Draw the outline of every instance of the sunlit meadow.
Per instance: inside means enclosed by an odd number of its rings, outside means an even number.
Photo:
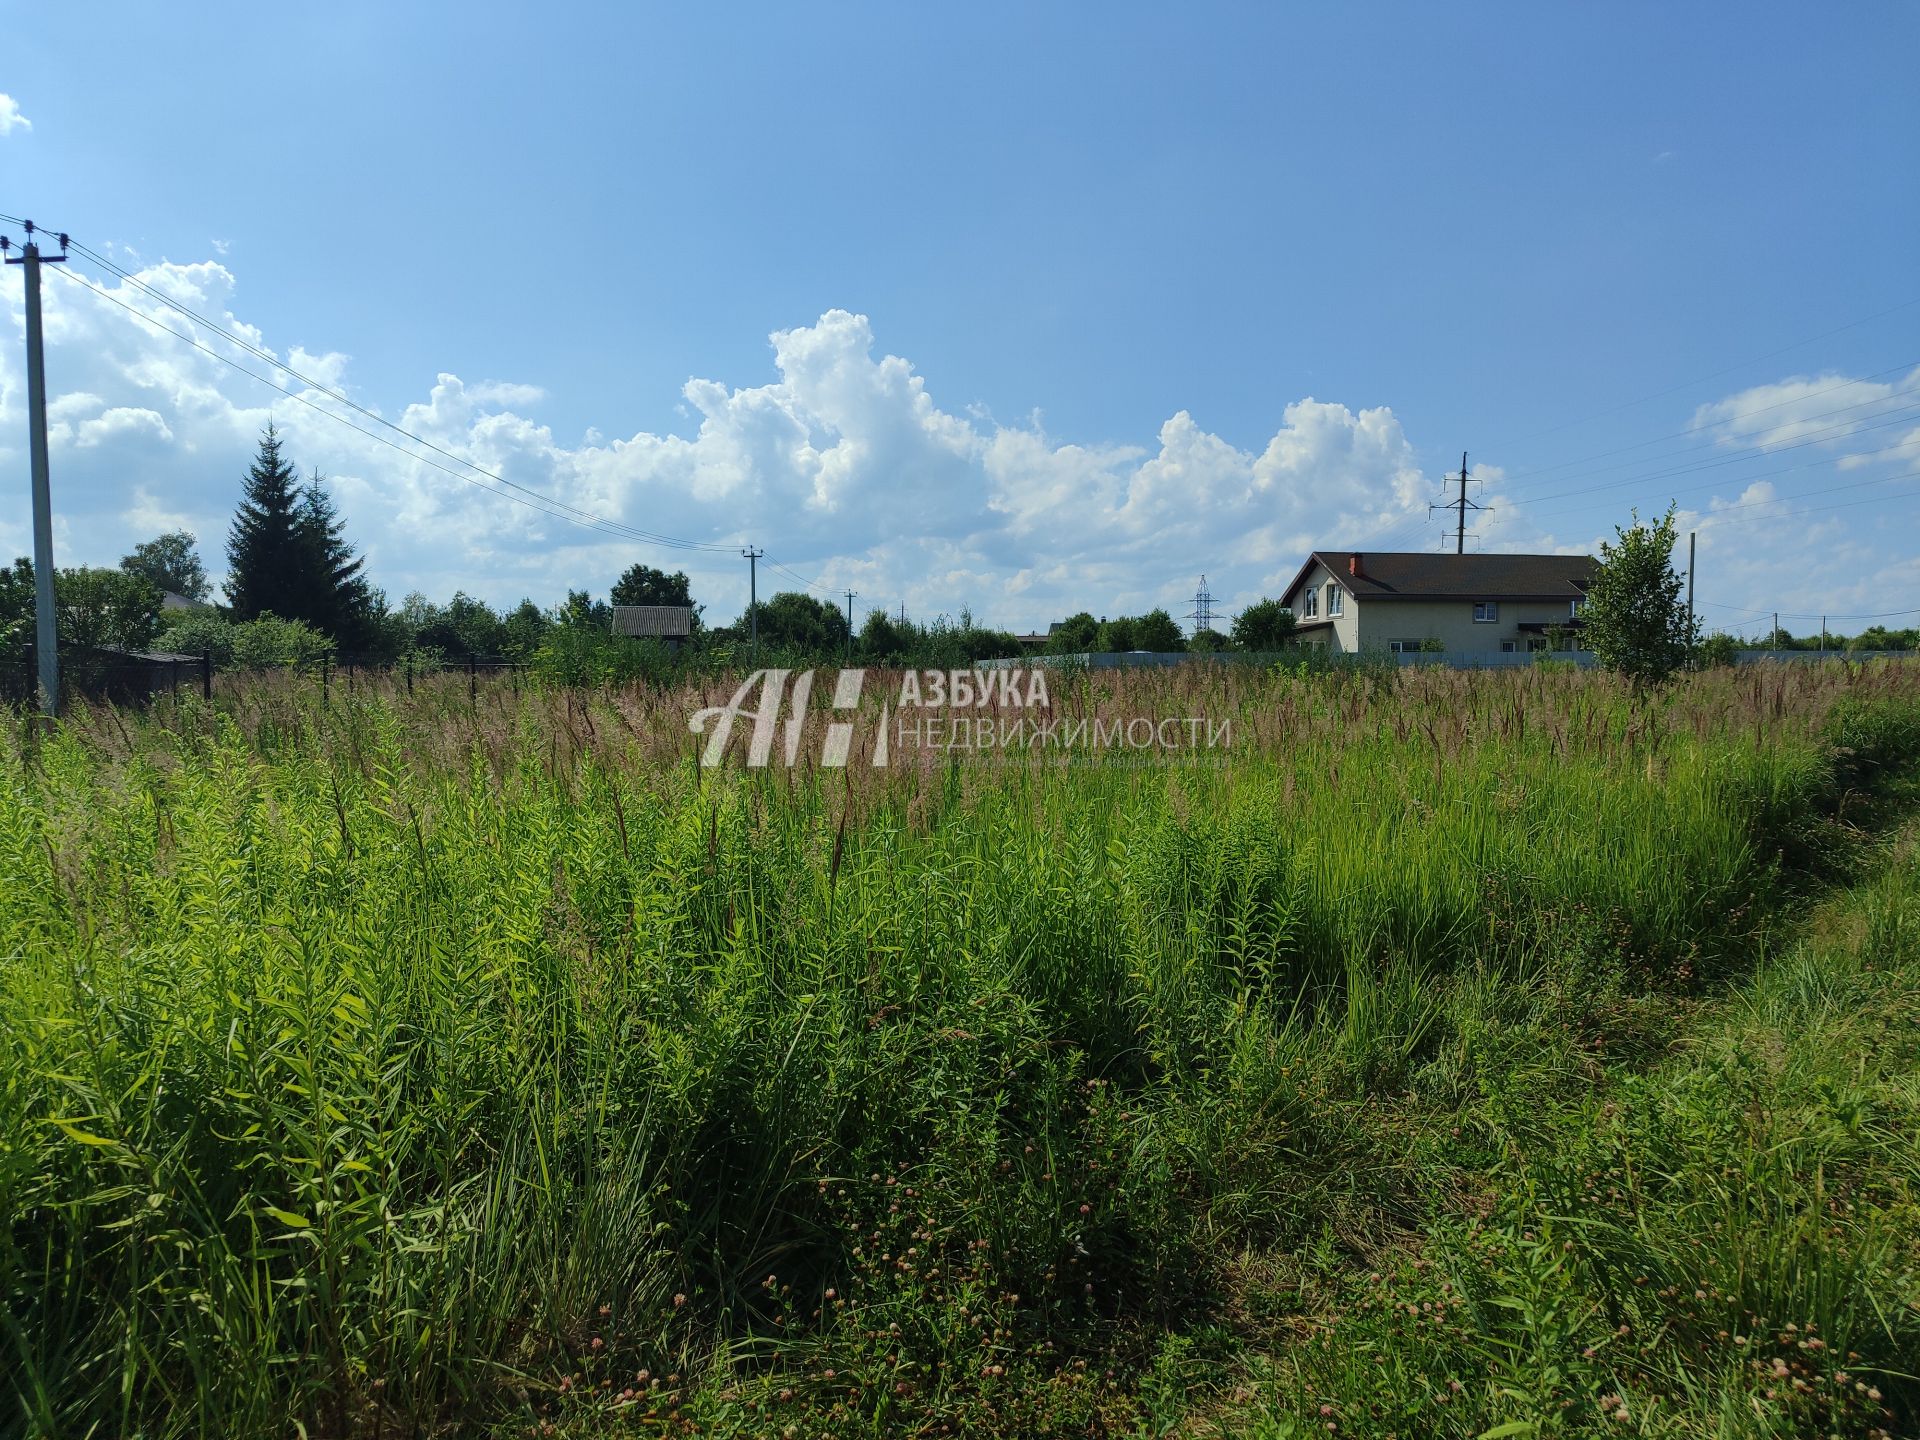
[[[848,767],[701,768],[688,716],[732,687],[563,690],[455,676],[330,688],[296,674],[75,717],[49,736],[14,718],[0,753],[0,1369],[5,1431],[50,1436],[1220,1433],[1394,1435],[1899,1433],[1915,1416],[1920,879],[1902,828],[1920,745],[1920,668],[1886,665],[1715,670],[1648,697],[1594,673],[1359,670],[1317,674],[1202,665],[1146,674],[1060,673],[1051,714],[1227,720],[1228,744],[1142,763],[898,750],[876,769],[870,724]]]

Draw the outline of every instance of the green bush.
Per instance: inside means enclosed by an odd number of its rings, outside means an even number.
[[[55,575],[56,632],[60,646],[86,649],[105,648],[139,650],[151,645],[160,627],[161,592],[145,577],[117,569],[95,567],[60,569]],[[0,656],[18,656],[33,640],[36,595],[33,563],[23,556],[0,572]]]
[[[610,631],[586,625],[557,625],[548,628],[526,662],[533,677],[551,686],[588,687],[636,683],[663,684],[678,675],[684,662],[660,640],[615,636]]]
[[[1257,653],[1268,653],[1288,648],[1295,637],[1297,620],[1292,611],[1279,600],[1261,599],[1250,605],[1233,619],[1230,637],[1241,649]]]
[[[1708,668],[1733,666],[1738,660],[1739,641],[1727,632],[1716,631],[1706,637],[1698,646],[1696,664]]]
[[[211,655],[216,668],[252,670],[313,665],[335,653],[334,641],[303,622],[264,615],[256,620],[236,623],[218,614],[192,613],[170,623],[156,641],[160,648],[195,655]]]
[[[230,668],[233,662],[234,637],[235,627],[225,616],[213,611],[186,612],[166,622],[155,643],[162,650],[198,656],[210,655],[216,668]]]

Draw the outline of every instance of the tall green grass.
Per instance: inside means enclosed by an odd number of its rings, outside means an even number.
[[[17,726],[0,761],[0,1269],[9,1424],[37,1434],[400,1434],[488,1424],[646,1423],[728,1429],[1084,1428],[1131,1412],[1144,1335],[1224,1304],[1227,1254],[1355,1242],[1422,1212],[1421,1161],[1395,1139],[1385,1108],[1499,1086],[1513,994],[1677,995],[1748,962],[1811,866],[1839,873],[1881,779],[1920,752],[1920,683],[1904,669],[1706,677],[1651,707],[1595,675],[1073,676],[1054,698],[1062,714],[1207,714],[1236,722],[1233,749],[1134,768],[901,757],[888,770],[700,771],[685,716],[720,695],[480,691],[462,677],[343,697],[283,677],[142,716],[97,710],[48,737]]]
[[[1507,1049],[1481,1097],[1463,1097],[1448,1146],[1469,1193],[1318,1287],[1305,1339],[1255,1356],[1229,1428],[1265,1437],[1314,1433],[1432,1435],[1888,1436],[1909,1434],[1920,1407],[1920,1041],[1920,828],[1908,823],[1903,839],[1738,986],[1701,1005],[1657,1063],[1612,1064],[1580,1084],[1550,1073],[1564,1044],[1553,995],[1540,989],[1506,997],[1500,1033]],[[1482,1009],[1485,997],[1458,995],[1448,1008]],[[1525,1094],[1526,1110],[1498,1103],[1508,1088]],[[1450,1047],[1479,1032],[1462,1016]]]

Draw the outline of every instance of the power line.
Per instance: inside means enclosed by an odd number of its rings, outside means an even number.
[[[1913,407],[1866,424],[1838,426],[1786,445],[1756,447],[1748,453],[1604,483],[1545,495],[1529,502],[1529,506],[1553,500],[1592,495],[1603,491],[1647,484],[1661,479],[1740,464],[1769,455],[1800,449],[1895,425],[1904,425],[1920,417],[1920,407]],[[1843,459],[1865,461],[1894,454],[1920,443],[1920,435],[1880,449],[1829,457],[1766,471],[1728,477],[1743,486],[1762,479],[1818,468]],[[1528,519],[1541,519],[1575,513],[1581,506],[1552,511],[1525,510]],[[1716,480],[1703,485],[1672,488],[1662,487],[1670,496],[1714,488],[1724,482]]]
[[[1757,609],[1727,605],[1721,602],[1701,601],[1700,604],[1753,616],[1777,615],[1789,619],[1818,619],[1865,620],[1897,618],[1909,615],[1920,615],[1920,608],[1861,614],[1847,614],[1836,612],[1799,612],[1777,611],[1765,608]]]
[[[1846,456],[1827,458],[1772,470],[1734,477],[1742,487],[1778,476],[1822,468],[1840,458],[1868,460],[1910,450],[1920,443],[1920,435],[1916,437],[1875,451],[1853,452]],[[1697,485],[1667,489],[1663,492],[1670,496],[1688,495],[1704,490],[1720,488],[1726,482],[1716,480]],[[1540,520],[1577,513],[1585,506],[1572,506],[1558,510],[1536,511],[1529,509],[1526,513],[1530,520]],[[1881,483],[1886,478],[1898,479],[1902,477],[1893,476],[1805,492],[1809,495],[1834,492],[1854,488],[1861,484]],[[1592,493],[1575,491],[1569,494]]]
[[[1739,362],[1698,378],[1673,385],[1635,400],[1622,403],[1580,418],[1517,437],[1517,443],[1554,433],[1649,402],[1737,371],[1830,337],[1920,304],[1919,296],[1880,311],[1750,359]]]
[[[1903,406],[1896,412],[1884,412],[1867,423],[1849,422],[1829,427],[1781,445],[1757,444],[1744,447],[1732,455],[1588,486],[1581,486],[1529,499],[1527,505],[1643,485],[1670,477],[1739,465],[1771,455],[1830,442],[1920,418],[1920,406]],[[1763,478],[1814,468],[1831,462],[1825,459],[1734,478],[1744,485]],[[1920,385],[1826,413],[1837,414],[1869,404],[1883,404],[1904,395],[1920,395]],[[1833,459],[1869,459],[1903,450],[1916,441],[1906,441],[1874,451],[1858,452]],[[1525,510],[1528,519],[1574,512],[1568,510],[1541,512]],[[1667,492],[1677,494],[1711,486],[1694,486]],[[1804,419],[1824,418],[1818,414]]]
[[[573,507],[553,508],[557,503],[538,493],[516,485],[508,489],[491,489],[478,478],[414,452],[377,431],[366,429],[314,402],[308,395],[290,390],[184,333],[174,330],[122,301],[108,291],[69,271],[67,277],[147,323],[285,396],[371,440],[390,448],[416,463],[425,465],[551,518],[559,519],[621,539],[658,543],[655,537]],[[479,474],[493,480],[501,479],[477,466],[468,466]]]
[[[1703,521],[1733,511],[1791,502],[1800,499],[1820,498],[1828,495],[1856,489],[1897,482],[1914,477],[1919,471],[1909,471],[1851,483],[1846,485],[1829,487],[1761,500],[1747,501],[1722,507],[1718,510],[1709,511],[1699,517]]]
[[[498,485],[521,493],[505,495],[542,513],[615,535],[673,548],[711,553],[732,552],[735,546],[686,540],[628,526],[509,480],[390,421],[286,363],[273,354],[148,285],[144,280],[86,246],[74,248],[149,296],[320,393]],[[359,433],[388,445],[403,455],[470,483],[478,483],[469,476],[415,453],[316,404],[308,397],[282,387],[194,339],[163,324],[99,286],[81,280],[91,290],[140,319]],[[806,588],[831,594],[831,586],[808,578],[772,559],[767,562]]]
[[[455,469],[409,449],[375,430],[366,429],[344,416],[317,404],[309,395],[291,390],[185,333],[171,328],[141,309],[80,275],[68,273],[68,277],[149,325],[209,355],[245,375],[372,440],[388,446],[409,459],[523,505],[551,518],[557,518],[610,536],[675,549],[713,553],[733,553],[735,545],[686,539],[627,525],[504,477],[385,418],[342,392],[307,375],[260,346],[162,292],[106,256],[76,242],[71,248],[131,287],[214,334],[246,354],[251,355],[287,375],[317,395],[323,396],[426,451],[431,451],[463,469]],[[1598,485],[1579,487],[1539,498],[1543,500],[1566,498],[1652,482],[1666,477],[1739,464],[1766,454],[1823,443],[1828,439],[1905,422],[1907,415],[1884,411],[1869,425],[1847,422],[1779,446],[1756,444],[1741,448],[1746,452]],[[1920,473],[1916,471],[1819,491],[1729,506],[1703,517],[1702,528],[1754,519],[1782,519],[1875,502],[1864,500],[1774,514],[1720,519],[1728,511],[1772,507],[1791,500],[1906,479]],[[1761,361],[1919,304],[1917,298],[1709,375],[1597,413],[1592,419],[1628,408]],[[1677,439],[1698,435],[1729,421],[1701,421],[1672,434],[1505,476],[1503,482],[1535,479],[1555,471]],[[1847,379],[1768,405],[1745,411],[1733,419],[1736,424],[1767,412],[1805,403],[1812,398],[1910,369],[1920,362],[1908,362],[1858,379]],[[1909,387],[1792,420],[1792,425],[1883,404],[1920,392],[1920,387]],[[831,594],[831,588],[819,581],[810,579],[780,562],[768,560],[771,566],[807,588]],[[1465,499],[1466,466],[1463,459],[1456,544],[1460,548],[1466,508],[1473,508]],[[1420,530],[1430,523],[1430,516],[1403,522],[1388,537],[1395,540],[1410,529]],[[1903,449],[1917,440],[1866,453],[1860,458],[1870,458]],[[1813,467],[1804,464],[1767,473],[1776,475]],[[1571,478],[1603,473],[1620,466],[1604,466]],[[1663,458],[1655,455],[1624,463],[1634,465]],[[19,218],[0,214],[0,222],[23,223]],[[1564,429],[1584,421],[1575,420],[1552,429]],[[1764,477],[1748,475],[1747,481]]]
[[[511,480],[394,423],[336,389],[318,381],[282,361],[278,357],[181,304],[85,246],[75,245],[74,249],[120,277],[154,299],[325,396],[423,448],[454,462],[504,489],[492,493],[519,492],[544,513],[630,539],[667,548],[729,554],[733,545],[686,540],[614,521],[533,488]],[[149,324],[253,378],[368,437],[384,438],[282,387],[188,335],[167,326],[100,286],[75,273],[68,277]],[[473,483],[469,477],[393,444],[412,459]]]
[[[802,585],[829,594],[837,593],[832,587],[818,581],[809,579],[776,560],[769,558],[766,561],[770,568],[778,570]]]
[[[1503,482],[1534,479],[1559,470],[1677,439],[1683,439],[1702,434],[1728,421],[1699,421],[1681,430],[1563,461],[1514,471],[1503,476]],[[1744,411],[1734,419],[1744,420],[1859,384],[1870,383],[1890,375],[1908,373],[1920,367],[1920,359],[1915,359],[1860,377],[1850,377],[1781,401]],[[1885,401],[1890,395],[1858,402],[1806,418],[1815,418]]]
[[[800,585],[823,594],[838,597],[846,596],[849,592],[818,580],[810,579],[788,566],[772,558],[765,558],[764,562],[772,569],[777,570]],[[859,592],[851,592],[856,599]]]
[[[1765,456],[1844,438],[1849,435],[1882,428],[1920,417],[1920,405],[1910,403],[1862,420],[1842,422],[1782,443],[1757,442],[1737,447],[1718,458],[1628,477],[1622,480],[1530,498],[1529,503],[1624,486],[1705,469],[1722,468]],[[1920,385],[1866,402],[1803,418],[1820,419],[1868,404],[1881,404],[1908,395],[1920,396]],[[1581,479],[1623,468],[1619,466],[1607,466],[1568,477],[1572,479]],[[1653,462],[1687,453],[1683,451],[1670,456],[1652,456],[1632,464]]]
[[[1867,423],[1848,422],[1827,427],[1810,435],[1803,435],[1786,444],[1755,443],[1737,447],[1731,454],[1590,486],[1581,486],[1528,499],[1529,506],[1547,501],[1643,484],[1672,476],[1728,467],[1788,450],[1797,449],[1901,423],[1920,416],[1920,407],[1901,406],[1897,411],[1884,411]],[[1799,424],[1895,401],[1905,396],[1920,395],[1920,384],[1895,390],[1890,393],[1796,418],[1792,423]],[[1400,542],[1408,535],[1428,527],[1435,509],[1455,509],[1456,501],[1441,505],[1429,504],[1426,516],[1414,516],[1410,522],[1404,520],[1379,543],[1387,549]],[[1785,401],[1744,412],[1739,418],[1743,420],[1786,405],[1801,403],[1812,396],[1876,378],[1880,375],[1912,370],[1916,361],[1856,381],[1850,380]],[[1520,473],[1519,478],[1533,478],[1581,461],[1577,460]],[[1605,452],[1590,458],[1619,453],[1675,437],[1666,436]],[[1812,466],[1796,466],[1741,478],[1744,484],[1769,475],[1782,474]],[[1583,478],[1623,468],[1619,465],[1598,467],[1569,478]],[[1518,512],[1511,505],[1505,514],[1494,522],[1497,529],[1509,516],[1523,513],[1530,518],[1536,513],[1530,510]],[[1659,461],[1663,456],[1653,455],[1625,463],[1631,465]],[[1885,454],[1905,447],[1898,445],[1880,451],[1866,452],[1862,458]],[[1710,427],[1697,425],[1678,435],[1700,433]],[[1499,483],[1504,485],[1516,477],[1503,475]],[[1363,535],[1361,539],[1370,539],[1377,531]],[[1565,510],[1548,514],[1572,513]]]
[[[1725,521],[1717,519],[1726,511],[1711,512],[1701,517],[1695,528],[1703,531],[1757,520],[1776,521],[1862,505],[1884,503],[1884,497],[1874,496],[1833,505],[1810,507],[1771,514],[1739,516]],[[1920,477],[1920,469],[1884,478],[1880,483]],[[1728,509],[1767,506],[1785,501],[1750,501],[1745,505]]]
[[[735,553],[737,546],[687,540],[629,526],[510,480],[400,426],[283,361],[270,352],[171,298],[86,246],[73,248],[157,301],[329,399],[465,469],[456,469],[316,403],[312,396],[285,387],[189,334],[161,322],[101,285],[75,273],[67,277],[145,323],[333,421],[412,460],[545,515],[618,538],[707,553]],[[833,594],[832,588],[768,557],[766,563],[808,589]]]
[[[1431,526],[1434,508],[1430,503],[1424,511],[1409,518],[1401,517],[1396,525],[1394,518],[1384,521],[1372,531],[1365,532],[1359,537],[1359,541],[1371,541],[1380,536],[1375,548],[1392,551],[1396,545],[1405,543],[1408,537],[1425,531]],[[1424,534],[1421,542],[1424,549]],[[1390,531],[1387,526],[1395,526]]]

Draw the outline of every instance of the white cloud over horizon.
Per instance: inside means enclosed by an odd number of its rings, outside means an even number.
[[[330,420],[69,283],[48,281],[45,310],[55,393],[49,412],[61,562],[108,563],[162,527],[194,529],[210,569],[219,572],[227,521],[260,431],[271,420],[299,464],[326,474],[374,579],[395,599],[415,588],[442,600],[458,588],[502,605],[529,594],[545,604],[582,585],[599,593],[633,560],[687,570],[715,618],[730,618],[745,603],[745,566],[734,552],[749,540],[830,590],[857,589],[861,608],[903,605],[921,619],[970,607],[981,621],[1025,630],[1081,609],[1116,615],[1162,605],[1181,616],[1202,571],[1228,612],[1285,584],[1309,549],[1385,543],[1420,522],[1437,490],[1393,410],[1304,397],[1282,405],[1273,433],[1252,451],[1230,443],[1183,409],[1162,421],[1150,443],[1077,442],[1050,434],[1040,420],[997,425],[966,405],[942,406],[908,359],[880,351],[867,317],[837,309],[770,336],[772,375],[757,385],[694,377],[681,389],[693,432],[562,439],[536,418],[543,393],[509,379],[472,382],[450,372],[392,416],[406,430],[515,483],[630,527],[721,547],[717,552],[656,549],[517,506],[454,462],[391,435],[412,457]],[[1895,388],[1826,375],[1744,392],[1700,411],[1703,423],[1758,447],[1859,396],[1869,417]],[[235,313],[237,278],[222,262],[146,265],[139,279],[262,348],[274,348]],[[1501,509],[1498,549],[1587,550],[1596,540],[1542,531],[1499,467],[1479,466],[1485,500]],[[0,462],[23,462],[24,403],[16,342],[0,353]],[[287,344],[272,351],[321,383],[353,393],[349,355]],[[1765,566],[1791,563],[1762,526],[1747,526],[1741,595],[1760,594]],[[23,495],[0,506],[0,546],[15,554],[27,544]],[[188,322],[122,282],[109,293],[176,331]],[[1868,545],[1859,555],[1863,574],[1902,562]],[[264,372],[265,361],[200,336],[239,364]],[[781,570],[765,568],[762,593],[792,586]],[[1753,502],[1738,488],[1700,510]],[[20,333],[18,290],[7,291],[13,335]],[[337,402],[309,391],[313,405],[345,414]]]
[[[1805,443],[1841,445],[1864,430],[1882,431],[1889,416],[1897,417],[1920,399],[1920,369],[1889,381],[1856,379],[1833,373],[1793,377],[1750,388],[1696,410],[1692,427],[1709,433],[1718,445],[1729,447],[1755,446],[1767,449]]]

